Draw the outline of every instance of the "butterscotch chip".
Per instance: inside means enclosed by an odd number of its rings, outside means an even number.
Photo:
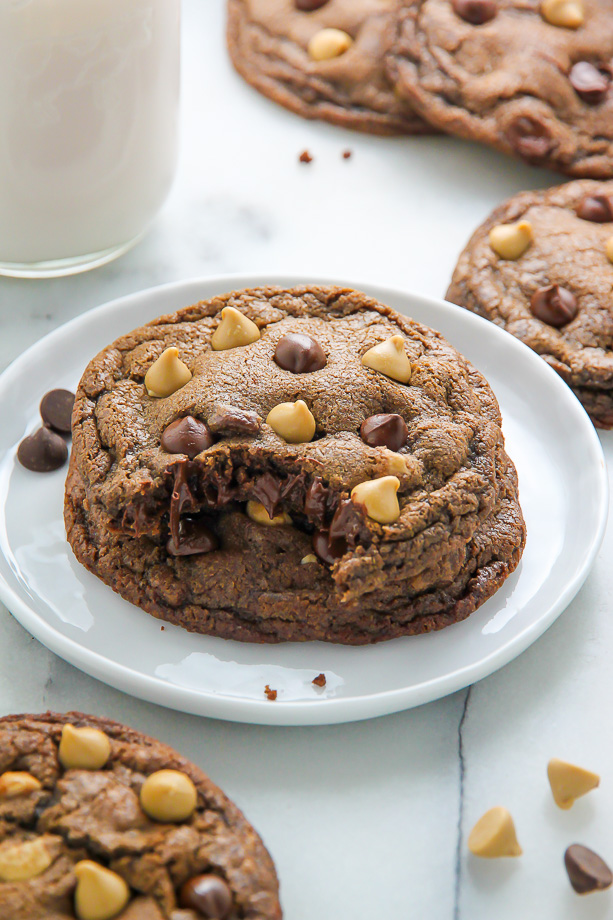
[[[405,350],[403,336],[394,334],[392,337],[368,350],[362,357],[362,364],[387,376],[402,383],[408,383],[411,378],[411,365]]]
[[[30,794],[32,792],[40,790],[42,787],[38,779],[28,772],[18,771],[8,771],[0,776],[0,799],[8,799]]]
[[[74,872],[77,878],[77,884],[75,892],[75,910],[79,920],[113,920],[126,906],[130,898],[130,891],[128,885],[122,877],[97,863],[90,860],[82,860],[75,865]]]
[[[60,761],[66,769],[77,769],[98,770],[105,766],[110,755],[111,747],[109,739],[105,733],[97,729],[89,727],[77,727],[71,724],[66,724],[63,728],[58,752]]]
[[[353,39],[347,33],[342,30],[334,28],[325,28],[314,34],[308,44],[308,51],[311,58],[316,61],[323,61],[338,57],[346,52],[353,45]]]
[[[154,820],[162,822],[182,822],[191,817],[197,805],[197,791],[191,779],[187,774],[174,770],[160,770],[150,775],[143,784],[140,794],[141,805],[146,814]]]
[[[318,561],[317,556],[313,554],[306,554],[301,560],[301,564],[303,565],[317,563]]]
[[[52,857],[45,843],[44,837],[32,840],[28,840],[0,847],[0,880],[8,882],[23,881],[33,878],[43,873],[52,864]]]
[[[266,419],[266,423],[281,437],[288,443],[296,444],[309,442],[313,439],[316,429],[316,420],[304,400],[299,399],[295,402],[280,403],[271,410]]]
[[[272,526],[280,526],[293,523],[291,518],[285,511],[271,517],[263,504],[253,500],[247,501],[246,509],[248,517],[257,523]]]
[[[255,323],[235,308],[231,307],[224,307],[221,312],[221,321],[211,339],[211,347],[215,350],[220,351],[252,344],[260,338],[260,331]]]
[[[482,858],[516,857],[522,854],[522,850],[518,842],[513,820],[506,808],[498,806],[491,809],[482,816],[472,829],[468,839],[468,848],[473,854]]]
[[[179,353],[177,347],[171,346],[165,350],[149,369],[145,377],[145,386],[150,397],[159,398],[165,398],[171,395],[184,386],[192,379],[191,371],[179,357]]]
[[[613,263],[613,237],[611,237],[606,241],[605,248],[606,254],[608,259]]]
[[[358,484],[351,492],[351,499],[355,502],[364,506],[369,517],[381,524],[389,524],[395,522],[400,517],[400,509],[397,497],[397,492],[400,485],[399,479],[395,476],[387,476]]]
[[[599,786],[600,777],[596,774],[583,768],[555,758],[549,761],[547,769],[548,778],[555,803],[562,809],[570,809],[576,799],[584,795]]]
[[[527,221],[523,220],[512,224],[501,224],[491,229],[489,236],[489,242],[492,249],[502,258],[508,260],[518,260],[529,247],[533,239],[533,232],[532,225]]]
[[[585,18],[584,11],[584,6],[582,0],[542,0],[541,7],[541,12],[544,19],[551,24],[560,27],[575,29],[579,28],[583,23]]]

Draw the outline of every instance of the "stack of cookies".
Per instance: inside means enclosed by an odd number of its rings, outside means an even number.
[[[607,178],[613,177],[613,94],[610,90],[613,53],[613,14],[608,0],[229,0],[228,40],[232,61],[245,79],[263,93],[305,117],[319,118],[373,133],[423,134],[429,130],[439,130],[481,142],[535,164],[576,177]]]

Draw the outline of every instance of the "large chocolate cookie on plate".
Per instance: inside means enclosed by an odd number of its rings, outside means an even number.
[[[165,316],[114,342],[89,364],[78,388],[73,419],[73,449],[66,491],[65,515],[68,537],[78,559],[128,600],[155,615],[195,631],[248,641],[319,640],[363,644],[436,629],[461,620],[493,594],[519,562],[524,542],[524,524],[518,501],[516,470],[505,452],[498,404],[484,377],[438,333],[398,314],[359,291],[331,287],[269,288],[234,292]]]
[[[397,95],[385,72],[384,61],[396,33],[400,0],[228,0],[228,44],[233,63],[244,79],[265,95],[303,117],[324,119],[342,126],[376,134],[423,133],[430,131],[425,121],[415,113],[411,105]]]
[[[277,879],[272,861],[259,837],[240,812],[198,767],[194,766],[166,745],[111,720],[71,712],[66,714],[14,715],[0,719],[0,915],[7,920],[212,920],[281,920]]]
[[[460,257],[447,294],[447,299],[491,320],[533,348],[569,384],[597,426],[613,428],[613,314],[612,307],[613,271],[613,182],[574,181],[546,191],[530,191],[515,196],[500,206],[474,234]],[[522,237],[514,251],[506,250],[518,236]]]
[[[486,143],[537,165],[552,168],[576,177],[609,178],[613,177],[613,93],[611,89],[611,65],[613,57],[612,9],[609,0],[419,0],[403,5],[399,38],[390,57],[390,75],[405,98],[441,130]]]

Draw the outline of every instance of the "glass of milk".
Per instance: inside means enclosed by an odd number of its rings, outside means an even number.
[[[179,88],[180,32],[180,0],[0,0],[0,274],[21,277],[49,277],[82,271],[104,263],[126,251],[145,232],[167,196],[176,166]]]

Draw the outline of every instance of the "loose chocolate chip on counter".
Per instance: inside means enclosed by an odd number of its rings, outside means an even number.
[[[308,150],[304,150],[299,156],[299,163],[309,164],[313,161],[313,157]]]
[[[18,447],[17,456],[22,466],[34,472],[49,472],[60,468],[66,462],[68,455],[68,448],[60,435],[44,427],[39,429],[33,434],[25,438]]]
[[[209,874],[204,874],[188,880],[181,888],[179,896],[179,902],[181,907],[194,910],[199,915],[210,920],[225,920],[232,911],[232,895],[228,885],[224,880],[215,875]]]
[[[519,155],[527,159],[540,159],[548,154],[552,146],[552,141],[547,127],[532,117],[526,116],[520,116],[511,122],[506,131],[506,135],[509,142]]]
[[[326,678],[324,673],[321,673],[315,677],[312,681],[313,684],[319,687],[324,687],[326,684]]]
[[[240,409],[235,407],[222,405],[216,408],[208,419],[208,427],[214,434],[227,435],[255,435],[260,431],[261,421],[255,412]]]
[[[310,12],[319,9],[327,4],[330,0],[295,0],[295,5],[297,10]]]
[[[46,394],[43,398],[40,404],[40,413],[43,421],[46,426],[51,428],[55,431],[68,434],[71,432],[71,420],[72,412],[75,400],[75,395],[70,391],[63,389],[54,389]]]
[[[570,882],[573,888],[577,893],[582,894],[609,888],[613,882],[613,874],[605,862],[596,853],[584,846],[575,844],[568,847],[564,855],[564,861]]]
[[[580,61],[573,66],[569,74],[569,80],[572,86],[583,101],[591,105],[595,105],[603,101],[607,93],[610,83],[610,77],[605,73],[597,68],[592,64],[586,61]]]
[[[312,537],[314,551],[323,561],[330,565],[343,556],[347,549],[346,541],[342,539],[331,539],[328,531],[316,531]]]
[[[205,423],[191,416],[187,416],[176,420],[166,427],[161,437],[161,447],[169,453],[187,455],[190,460],[194,459],[198,454],[207,449],[214,443],[211,433]]]
[[[555,284],[537,290],[531,297],[531,310],[538,319],[550,325],[558,328],[564,326],[576,317],[578,310],[577,299],[568,289]]]
[[[384,446],[393,451],[399,451],[405,445],[408,435],[408,428],[402,417],[397,414],[378,414],[369,417],[361,424],[360,434],[363,441],[371,446]]]
[[[317,341],[305,334],[297,333],[289,333],[281,338],[276,347],[274,357],[275,362],[282,368],[296,374],[303,373],[310,373],[321,369],[326,366],[327,361],[325,353]]]
[[[278,695],[277,690],[273,689],[267,684],[265,687],[265,694],[268,700],[272,701],[276,701]]]
[[[474,25],[480,25],[493,19],[497,13],[497,6],[495,0],[452,0],[453,9],[458,16],[464,20]]]
[[[208,553],[217,549],[219,544],[216,536],[200,518],[186,515],[181,518],[178,527],[178,541],[172,536],[168,539],[166,547],[169,554],[173,556],[184,556]]]
[[[582,219],[594,222],[601,223],[609,222],[613,221],[613,202],[607,195],[595,195],[583,198],[577,206],[576,211],[578,217]]]

